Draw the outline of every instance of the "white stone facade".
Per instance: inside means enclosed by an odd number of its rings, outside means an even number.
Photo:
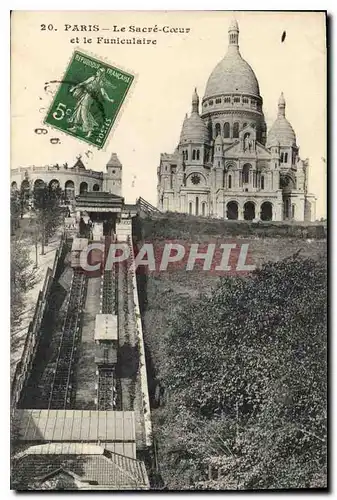
[[[115,153],[112,153],[111,157],[106,166],[106,172],[102,172],[86,169],[80,157],[79,156],[74,166],[70,167],[66,164],[60,165],[32,166],[22,166],[11,170],[11,188],[17,190],[22,190],[29,195],[33,190],[36,185],[45,185],[50,186],[54,184],[59,186],[65,192],[66,196],[70,199],[84,192],[98,192],[102,191],[121,196],[122,192],[122,165]]]
[[[285,115],[285,100],[282,93],[279,100],[277,117],[268,134],[264,118],[258,81],[252,69],[239,52],[239,31],[237,22],[233,21],[229,28],[229,44],[227,53],[212,72],[208,80],[200,114],[199,109],[199,98],[195,89],[192,99],[191,115],[185,117],[178,146],[173,154],[162,153],[158,170],[158,209],[165,211],[176,211],[198,215],[241,220],[285,220],[308,221],[315,220],[315,197],[307,192],[308,160],[301,160],[294,130]]]

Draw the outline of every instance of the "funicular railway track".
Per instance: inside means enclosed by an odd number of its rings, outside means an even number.
[[[97,406],[97,410],[111,410],[115,409],[116,403],[116,393],[114,373],[114,369],[104,368],[99,368],[98,385],[98,391]]]
[[[134,409],[136,393],[136,382],[139,365],[138,343],[135,312],[134,305],[133,282],[133,270],[130,268],[131,262],[129,258],[128,261],[122,263],[118,266],[117,281],[117,298],[118,320],[118,330],[120,351],[118,360],[122,395],[122,406],[124,411],[130,410]],[[131,242],[128,236],[125,242],[130,248]]]
[[[74,270],[73,279],[70,292],[70,296],[62,331],[58,352],[55,371],[52,383],[48,408],[51,409],[65,409],[71,406],[72,400],[72,388],[74,369],[74,364],[76,360],[76,351],[81,338],[81,323],[82,311],[86,294],[87,280],[87,276],[78,270]]]
[[[102,314],[116,314],[116,287],[115,266],[110,270],[105,270],[103,276],[103,287],[102,308]]]
[[[98,369],[98,379],[97,402],[97,410],[111,410],[116,409],[117,401],[117,380],[115,374],[115,367],[109,358],[109,351],[108,347],[104,347],[104,358]],[[115,267],[113,266],[111,270],[104,270],[103,275],[102,306],[102,314],[117,314],[116,293],[116,276]]]

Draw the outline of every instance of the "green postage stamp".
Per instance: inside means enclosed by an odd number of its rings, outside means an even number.
[[[72,136],[76,137],[101,149],[103,148],[134,79],[133,75],[79,51],[75,51],[47,114],[44,122]]]

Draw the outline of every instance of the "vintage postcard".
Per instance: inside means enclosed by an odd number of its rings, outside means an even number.
[[[327,139],[327,15],[320,11],[142,11],[13,11],[11,15],[11,167],[10,171],[11,243],[11,488],[18,491],[39,490],[215,491],[327,489],[327,227],[326,194]]]

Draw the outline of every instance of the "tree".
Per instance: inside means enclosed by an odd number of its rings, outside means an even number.
[[[13,235],[15,231],[19,226],[19,222],[21,213],[21,206],[20,195],[18,191],[13,189],[12,188],[10,195],[10,205],[11,227],[11,235]]]
[[[15,327],[20,323],[20,319],[24,306],[24,299],[25,295],[36,283],[37,278],[36,273],[32,266],[32,262],[30,258],[30,250],[26,243],[17,239],[14,236],[11,241],[11,328]]]
[[[185,468],[186,481],[179,487],[209,489],[286,488],[321,487],[326,486],[326,449],[327,443],[326,412],[326,264],[297,256],[274,264],[270,263],[247,278],[224,278],[211,297],[203,297],[182,310],[172,318],[168,337],[164,378],[170,396],[161,432],[167,443],[164,459],[168,465],[168,476],[176,481],[175,464]]]
[[[60,204],[62,193],[61,189],[58,187],[49,187],[44,185],[42,186],[35,186],[33,194],[33,207],[36,217],[36,222],[41,234],[41,254],[44,255],[44,249],[46,244],[48,244],[48,239],[53,235],[60,224],[62,215],[62,211]]]

